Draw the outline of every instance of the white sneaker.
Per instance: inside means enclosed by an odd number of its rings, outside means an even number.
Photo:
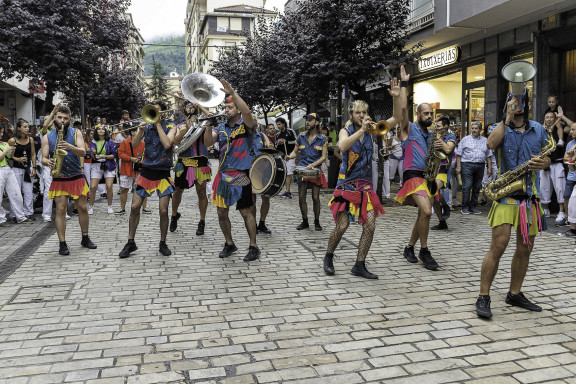
[[[48,223],[52,221],[50,217],[43,217],[43,221],[44,223]]]
[[[564,212],[559,212],[556,217],[555,222],[555,224],[561,224],[565,221],[566,217]]]
[[[113,206],[108,206],[107,213],[109,214],[113,214],[114,212],[113,208],[111,207]]]
[[[550,217],[550,210],[548,209],[544,209],[544,214],[546,217]]]
[[[88,213],[89,215],[93,215],[93,206],[89,206],[88,209]]]
[[[561,138],[559,141],[558,139],[557,146],[564,146],[564,142]]]
[[[66,216],[66,220],[70,220],[71,219],[71,215],[70,217],[67,213]]]

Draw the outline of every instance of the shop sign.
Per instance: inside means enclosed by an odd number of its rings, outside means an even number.
[[[420,58],[418,63],[420,71],[425,71],[449,65],[454,63],[458,61],[460,55],[460,51],[458,47],[448,47],[448,48],[438,51],[429,54]]]

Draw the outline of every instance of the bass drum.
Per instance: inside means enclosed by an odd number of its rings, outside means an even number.
[[[270,196],[275,196],[281,191],[285,183],[286,177],[286,166],[284,160],[280,157],[274,157],[268,154],[260,154],[254,161],[250,170],[249,175],[252,185],[253,194],[264,194]]]

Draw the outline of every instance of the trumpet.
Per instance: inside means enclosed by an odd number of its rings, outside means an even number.
[[[152,125],[157,123],[160,119],[162,114],[174,112],[174,110],[159,111],[157,107],[151,104],[148,104],[142,108],[141,113],[141,118],[133,121],[128,121],[133,122],[141,120],[147,124],[151,124]],[[115,134],[135,129],[135,127],[126,128],[121,130],[116,131]],[[128,122],[123,122],[121,123],[115,125],[118,125],[128,123]]]
[[[385,135],[390,131],[392,127],[390,125],[386,120],[382,120],[379,122],[373,122],[375,121],[370,122],[370,127],[368,132],[371,134],[376,134],[384,136]]]

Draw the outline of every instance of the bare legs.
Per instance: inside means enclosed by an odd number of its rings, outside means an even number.
[[[429,232],[429,226],[431,214],[432,200],[427,197],[422,196],[414,194],[413,198],[416,203],[418,207],[418,216],[413,228],[409,243],[410,246],[414,246],[419,239],[420,241],[421,248],[427,248],[427,240]]]
[[[319,220],[320,210],[320,200],[319,196],[320,190],[320,186],[316,184],[307,182],[308,181],[302,181],[298,188],[299,198],[299,202],[301,213],[303,219],[307,220],[308,216],[308,212],[306,199],[308,186],[311,185],[312,187],[312,195],[314,215],[315,220]]]
[[[60,242],[65,242],[66,228],[66,215],[68,204],[68,196],[58,196],[54,198],[56,206],[56,217],[55,221],[58,237]],[[79,224],[83,235],[87,235],[89,228],[89,220],[87,210],[87,201],[86,196],[81,196],[76,200],[79,217]]]
[[[232,237],[231,230],[231,225],[229,217],[229,208],[218,207],[217,209],[219,224],[226,241],[226,244],[230,245],[234,244]],[[254,216],[251,212],[251,208],[244,208],[239,210],[244,220],[245,226],[249,236],[251,246],[257,247],[256,242],[256,224]]]

